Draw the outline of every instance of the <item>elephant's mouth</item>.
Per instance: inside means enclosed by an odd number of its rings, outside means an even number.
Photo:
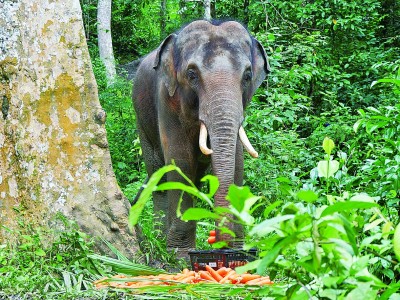
[[[207,143],[207,138],[208,134],[207,129],[204,123],[200,121],[200,124],[199,146],[202,153],[206,155],[210,155],[214,152],[213,151],[212,149],[208,148]],[[258,153],[251,144],[247,136],[243,127],[244,126],[240,126],[238,134],[239,134],[239,138],[247,152],[254,158],[258,158]]]

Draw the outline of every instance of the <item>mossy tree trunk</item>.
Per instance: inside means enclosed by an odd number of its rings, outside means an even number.
[[[104,124],[106,116],[99,103],[97,87],[93,73],[86,43],[79,0],[11,0],[0,2],[0,181],[0,243],[15,240],[18,231],[25,225],[36,226],[49,226],[58,211],[77,222],[82,230],[94,236],[105,238],[126,254],[130,255],[137,248],[127,225],[129,204],[117,185],[112,168]]]

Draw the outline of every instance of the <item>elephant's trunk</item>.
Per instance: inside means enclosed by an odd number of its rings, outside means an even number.
[[[204,99],[200,98],[200,111],[201,131],[199,143],[202,152],[208,155],[211,154],[212,166],[213,172],[218,178],[220,183],[220,187],[215,196],[215,204],[218,206],[227,206],[225,199],[229,186],[234,183],[235,173],[235,163],[236,145],[238,141],[239,131],[243,117],[243,108],[241,92],[239,88],[221,89],[221,86],[235,87],[232,83],[221,84],[221,76],[218,81],[216,80],[209,84],[210,90],[205,92]],[[207,130],[210,143],[210,149],[206,144]],[[227,81],[232,79],[226,78]],[[214,84],[218,86],[213,87]]]

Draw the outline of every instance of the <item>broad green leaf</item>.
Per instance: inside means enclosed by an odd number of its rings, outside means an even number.
[[[288,214],[290,215],[285,215],[279,216],[269,219],[266,220],[257,225],[250,231],[249,235],[254,235],[263,236],[269,233],[274,231],[279,228],[280,223],[290,219],[292,219],[296,216],[292,214]]]
[[[330,155],[332,151],[335,146],[333,140],[327,137],[325,137],[323,141],[323,147],[324,151],[328,154],[328,156]]]
[[[282,200],[278,200],[271,204],[266,207],[263,214],[266,219],[272,211],[283,203],[283,201]]]
[[[210,205],[212,208],[213,204],[212,201],[205,194],[200,191],[195,187],[187,185],[181,182],[166,182],[161,184],[156,188],[156,192],[157,191],[180,190],[192,195],[204,201]]]
[[[400,261],[400,222],[396,227],[394,232],[393,241],[393,249],[397,258],[398,261]]]
[[[212,175],[205,175],[201,180],[201,182],[208,182],[209,189],[209,193],[206,194],[208,198],[212,198],[218,189],[219,185],[219,182],[217,177]]]
[[[384,235],[388,235],[392,229],[393,225],[393,223],[391,222],[385,222],[385,223],[382,227],[382,234]]]
[[[361,300],[359,299],[366,300],[375,300],[377,299],[378,289],[372,289],[371,284],[373,283],[369,282],[366,283],[362,282],[358,282],[357,287],[352,290],[344,299],[347,300]]]
[[[366,202],[375,203],[375,202],[374,198],[373,198],[367,194],[363,193],[358,193],[350,198],[350,202],[351,201]]]
[[[370,110],[368,111],[375,113],[379,115],[382,115],[381,111],[374,107],[370,106],[366,108],[368,109],[366,110]]]
[[[274,246],[261,260],[258,265],[257,269],[257,273],[259,274],[263,274],[268,266],[275,261],[281,250],[287,246],[294,243],[297,239],[297,237],[293,235],[291,235],[281,240],[277,243]]]
[[[400,79],[384,78],[385,79],[380,79],[376,82],[388,83],[391,83],[396,85],[400,87]],[[371,83],[371,87],[373,86]]]
[[[384,221],[384,219],[377,219],[373,221],[373,222],[365,224],[363,230],[365,232],[370,230],[376,227]]]
[[[358,130],[358,129],[360,126],[361,125],[365,122],[363,121],[365,120],[361,119],[359,120],[353,125],[353,129],[356,134]]]
[[[319,177],[330,178],[328,177],[333,177],[336,172],[338,171],[339,167],[339,162],[335,160],[331,160],[329,161],[325,160],[323,161],[319,161],[318,166],[318,173]]]
[[[300,190],[297,194],[297,196],[300,200],[305,201],[309,203],[313,203],[314,201],[318,199],[318,195],[314,192],[310,190]]]
[[[358,201],[348,201],[344,202],[338,202],[332,205],[327,207],[321,214],[321,218],[334,213],[337,212],[345,211],[359,209],[368,209],[374,207],[379,207],[379,205],[375,203]]]
[[[154,173],[153,174],[145,185],[143,190],[142,190],[138,200],[130,209],[129,216],[129,223],[131,227],[137,224],[140,215],[143,210],[146,203],[151,197],[153,192],[155,191],[159,182],[164,175],[169,172],[176,169],[177,167],[172,165],[168,165],[163,167]]]
[[[40,249],[36,249],[35,254],[35,255],[39,256],[43,256],[42,257],[46,255],[45,251],[43,249],[39,248]]]
[[[239,274],[245,273],[246,272],[250,270],[257,269],[258,266],[261,261],[262,260],[258,259],[247,263],[246,265],[238,267],[235,268],[235,271]]]
[[[229,188],[228,194],[226,198],[231,204],[238,212],[242,212],[243,211],[246,199],[253,197],[254,197],[252,193],[250,191],[249,187],[245,186],[241,187],[235,185],[231,185]]]
[[[182,216],[182,220],[186,221],[193,220],[195,221],[207,218],[214,219],[219,219],[219,215],[212,212],[206,209],[202,208],[189,208],[184,212]]]

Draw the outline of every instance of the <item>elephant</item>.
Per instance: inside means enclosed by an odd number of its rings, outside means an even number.
[[[244,110],[255,92],[270,71],[268,58],[264,48],[238,21],[212,21],[198,20],[190,23],[166,38],[157,49],[145,56],[138,68],[133,87],[133,103],[136,114],[137,127],[147,172],[149,176],[165,165],[173,162],[199,187],[201,179],[211,168],[212,172],[219,180],[220,185],[214,197],[215,205],[227,207],[226,195],[231,184],[243,185],[243,147],[254,157],[259,156],[249,141],[243,128]],[[168,249],[174,249],[183,256],[190,249],[195,248],[196,222],[183,222],[176,215],[177,205],[181,195],[181,191],[153,192],[154,212],[165,212],[162,231],[165,230]],[[182,212],[194,205],[194,200],[188,195],[184,195],[181,205]],[[169,172],[164,180],[169,181],[183,181],[176,172]],[[233,224],[228,225],[236,234],[236,240],[243,236],[243,229]],[[230,237],[217,231],[217,240],[224,240],[232,244]]]

